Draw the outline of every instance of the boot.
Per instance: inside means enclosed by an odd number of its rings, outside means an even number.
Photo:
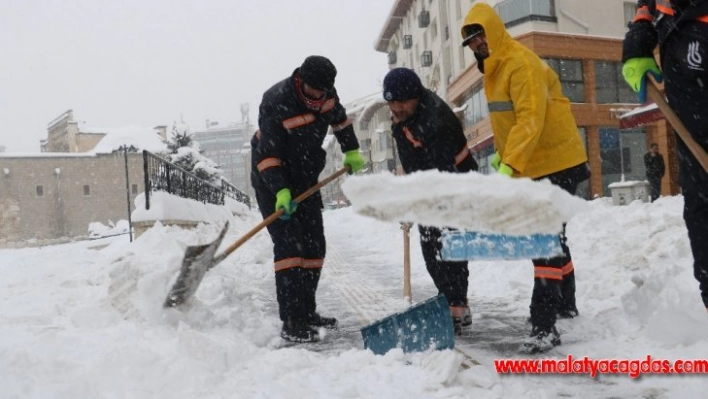
[[[563,309],[559,310],[557,314],[557,318],[562,319],[570,319],[578,316],[579,312],[575,306],[571,308]]]
[[[549,328],[542,328],[534,326],[529,337],[525,339],[521,346],[521,352],[528,354],[533,354],[546,352],[556,346],[561,345],[560,335],[554,325]]]
[[[467,327],[472,326],[472,317],[470,308],[466,304],[461,306],[450,306],[450,313],[451,313],[454,330],[456,335],[462,335],[463,330]]]
[[[336,330],[338,326],[338,320],[333,317],[328,317],[322,316],[316,312],[312,314],[308,320],[308,325],[315,328],[323,327],[332,330]]]
[[[319,334],[317,330],[309,326],[305,320],[299,319],[287,319],[283,324],[280,336],[287,341],[300,343],[315,342],[319,341]]]

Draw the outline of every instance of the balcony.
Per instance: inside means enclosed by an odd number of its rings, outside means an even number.
[[[403,38],[403,49],[408,49],[412,48],[412,35],[404,35]]]
[[[428,67],[432,66],[432,61],[433,63],[432,56],[432,51],[424,51],[421,56],[421,65],[424,67]]]
[[[422,10],[418,17],[418,23],[419,28],[424,28],[430,25],[430,16],[429,11]]]
[[[557,22],[554,0],[506,0],[497,4],[494,8],[505,24],[507,28],[513,26],[529,21],[538,21]]]

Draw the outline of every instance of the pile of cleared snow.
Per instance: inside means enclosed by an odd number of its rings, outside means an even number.
[[[526,178],[512,179],[499,175],[485,175],[473,172],[461,174],[431,170],[398,177],[389,173],[349,177],[342,187],[357,213],[385,221],[398,222],[414,222],[426,225],[455,227],[468,230],[520,235],[539,233],[558,233],[571,217],[588,209],[586,201],[572,195],[546,181],[536,182]]]

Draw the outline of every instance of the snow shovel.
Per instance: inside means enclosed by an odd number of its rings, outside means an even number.
[[[412,307],[373,323],[361,329],[365,348],[370,349],[374,354],[382,355],[395,348],[401,348],[404,353],[425,351],[431,348],[441,350],[454,348],[455,339],[448,302],[443,295],[438,295]],[[413,223],[401,223],[404,239],[404,285],[404,299],[409,306],[412,300],[410,276],[410,230]]]
[[[483,260],[512,260],[546,258],[551,258],[563,254],[559,234],[534,234],[521,236],[491,233],[486,233],[458,230],[448,230],[442,232],[441,241],[442,246],[441,253],[441,258],[446,261]]]
[[[695,141],[687,129],[666,101],[664,96],[658,88],[656,82],[652,79],[650,79],[652,83],[647,85],[647,94],[650,100],[654,101],[654,102],[669,122],[677,132],[682,141],[684,142],[691,152],[707,173],[708,171],[708,155],[704,149]]]
[[[454,330],[447,299],[442,294],[415,305],[405,310],[375,322],[361,329],[365,349],[371,350],[374,354],[382,355],[395,348],[400,348],[405,353],[425,351],[431,349],[441,350],[454,348],[455,342]]]
[[[215,241],[209,244],[188,247],[183,260],[179,276],[168,294],[163,306],[166,308],[171,307],[176,307],[184,303],[193,296],[207,271],[215,266],[223,260],[262,229],[272,223],[285,213],[282,208],[273,213],[231,245],[220,255],[214,256],[222,241],[228,227],[228,222],[224,227]],[[345,166],[296,197],[293,202],[300,203],[326,185],[349,171],[349,166]]]

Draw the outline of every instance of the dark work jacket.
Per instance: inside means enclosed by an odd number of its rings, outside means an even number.
[[[661,179],[665,172],[665,165],[664,160],[662,155],[658,153],[656,156],[652,156],[651,152],[647,152],[644,157],[644,162],[646,170],[646,175],[647,179]]]
[[[450,172],[466,172],[478,169],[477,163],[471,155],[467,147],[467,142],[460,122],[448,105],[432,91],[425,89],[414,116],[404,122],[392,124],[392,134],[395,139],[399,156],[403,169],[407,174],[417,171],[434,169]]]
[[[658,43],[660,51],[660,63],[668,102],[692,135],[704,148],[708,149],[708,83],[708,0],[700,0],[677,2],[687,4],[684,8],[674,6],[667,0],[640,0],[635,18],[626,35],[623,44],[623,62],[631,58],[642,57],[653,57],[653,51]]]
[[[292,76],[277,83],[265,92],[260,105],[258,118],[259,130],[251,139],[252,153],[252,167],[251,180],[255,190],[262,192],[267,189],[273,196],[283,188],[289,188],[294,197],[317,184],[319,176],[325,165],[326,153],[322,146],[329,127],[333,127],[335,136],[340,144],[342,152],[358,149],[359,145],[351,122],[347,117],[345,108],[340,104],[336,92],[329,94],[326,102],[320,111],[314,111],[306,107],[296,93],[295,71]]]

